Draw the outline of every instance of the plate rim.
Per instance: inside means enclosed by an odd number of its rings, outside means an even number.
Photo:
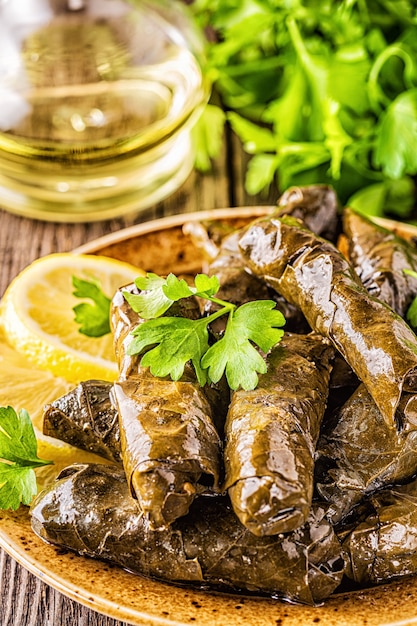
[[[276,209],[274,205],[258,205],[254,206],[227,207],[170,215],[139,223],[102,236],[80,245],[70,251],[75,254],[89,254],[101,248],[120,243],[129,238],[157,231],[162,229],[178,227],[189,221],[208,221],[218,219],[224,219],[230,217],[232,211],[235,218],[257,217],[261,217]]]

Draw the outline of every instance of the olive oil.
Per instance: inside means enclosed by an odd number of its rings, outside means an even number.
[[[135,9],[119,0],[104,0],[101,5],[88,2],[79,10],[56,11],[51,18],[28,33],[19,47],[15,72],[0,87],[6,93],[5,104],[0,110],[0,207],[27,216],[58,221],[84,221],[108,218],[145,208],[175,190],[189,174],[194,162],[194,154],[190,135],[191,129],[207,99],[208,93],[199,58],[176,25],[166,21],[161,10],[153,12],[147,3],[138,3]],[[0,12],[0,21],[6,22],[7,2]],[[111,7],[108,17],[102,15],[102,9]]]

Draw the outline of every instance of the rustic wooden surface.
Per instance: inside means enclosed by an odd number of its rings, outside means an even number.
[[[110,233],[139,222],[177,213],[227,207],[263,204],[274,204],[279,193],[273,188],[268,196],[250,197],[244,191],[243,180],[246,164],[246,158],[235,138],[227,137],[223,154],[215,163],[210,174],[203,175],[193,172],[183,186],[172,196],[138,216],[84,224],[69,224],[35,221],[10,214],[0,209],[0,297],[14,276],[34,259],[55,252],[65,252],[105,234]],[[121,622],[99,614],[67,598],[42,582],[19,565],[4,551],[0,550],[0,626],[126,626],[126,622]]]

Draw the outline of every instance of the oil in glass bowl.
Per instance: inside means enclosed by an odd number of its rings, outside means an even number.
[[[210,87],[204,73],[204,41],[183,6],[172,1],[108,0],[0,0],[0,201],[0,208],[29,217],[52,221],[71,222],[102,220],[140,211],[161,200],[176,190],[189,175],[195,161],[191,130],[208,99]]]

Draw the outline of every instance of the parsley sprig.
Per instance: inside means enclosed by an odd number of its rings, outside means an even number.
[[[51,464],[53,462],[40,459],[37,455],[37,441],[33,426],[27,411],[22,409],[17,413],[11,406],[6,407],[0,407],[0,509],[7,510],[16,510],[22,504],[29,505],[37,492],[35,469],[42,466]]]
[[[149,272],[145,277],[138,277],[135,282],[141,293],[136,295],[124,290],[124,296],[129,304],[145,321],[138,325],[133,332],[134,338],[128,349],[130,355],[143,354],[140,365],[149,367],[152,374],[158,377],[170,376],[174,380],[179,380],[184,372],[185,363],[189,362],[193,364],[199,384],[217,383],[225,373],[230,389],[254,389],[258,383],[258,374],[266,372],[266,363],[256,346],[265,354],[281,340],[284,332],[281,327],[285,324],[285,319],[272,300],[253,301],[238,306],[215,297],[221,285],[217,277],[199,273],[195,278],[193,287],[171,273],[165,278]],[[188,297],[197,297],[211,301],[218,306],[218,310],[205,317],[195,320],[165,315],[173,303]],[[210,344],[209,326],[214,320],[227,315],[225,332],[219,340]]]
[[[76,276],[72,276],[72,283],[74,288],[73,295],[76,297],[91,300],[91,302],[82,302],[73,307],[75,315],[75,322],[80,325],[79,332],[91,337],[100,337],[106,334],[110,333],[110,313],[111,299],[104,294],[102,290],[99,282],[93,279],[89,280],[82,279]]]
[[[409,323],[412,328],[415,329],[417,328],[417,296],[413,298],[406,312],[406,319]],[[417,272],[411,269],[403,269],[404,274],[411,276],[413,278],[417,279]]]

